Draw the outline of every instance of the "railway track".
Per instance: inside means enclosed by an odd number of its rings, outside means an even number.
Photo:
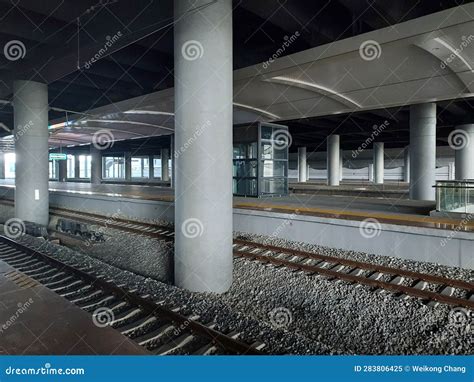
[[[375,291],[387,291],[401,298],[416,297],[428,303],[440,303],[474,309],[474,283],[418,272],[347,259],[291,249],[239,239],[235,239],[233,251],[235,257],[241,258],[288,269],[292,271],[301,271],[308,275],[321,275],[336,280],[340,280],[358,285],[365,285],[371,287]],[[118,218],[106,218],[100,215],[53,208],[51,214],[70,219],[76,219],[83,222],[122,230],[128,232],[157,238],[163,240],[170,241],[174,240],[174,229],[170,227]]]
[[[160,355],[175,354],[193,354],[198,355],[221,354],[261,354],[265,345],[259,341],[249,344],[239,340],[240,333],[236,332],[223,333],[217,330],[216,322],[204,322],[199,315],[188,312],[186,307],[167,308],[160,302],[155,302],[148,296],[139,295],[136,290],[128,290],[90,269],[79,268],[76,264],[62,262],[44,253],[37,251],[3,236],[0,236],[0,259],[22,273],[12,272],[11,277],[30,277],[25,281],[30,283],[32,279],[50,289],[91,314],[95,324],[99,326],[111,326],[144,347],[151,353]]]

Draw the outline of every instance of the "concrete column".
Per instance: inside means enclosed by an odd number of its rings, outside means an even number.
[[[127,181],[131,181],[132,176],[131,175],[131,153],[127,152],[125,153],[124,154],[125,175],[125,180]]]
[[[374,174],[374,183],[379,184],[383,184],[384,182],[384,143],[382,142],[374,142],[373,149]]]
[[[308,163],[307,167],[306,180],[309,181],[310,177],[310,167]]]
[[[74,176],[75,179],[79,179],[80,177],[80,168],[79,155],[77,154],[75,154],[74,157]]]
[[[372,163],[368,165],[368,178],[369,182],[373,182],[374,180],[374,167]]]
[[[448,162],[448,180],[455,180],[455,164],[454,162],[450,162],[449,164]]]
[[[455,141],[452,146],[455,147],[455,179],[457,180],[474,179],[474,124],[464,124],[455,128],[460,132],[452,137],[454,141],[458,137],[459,141],[457,146]]]
[[[340,148],[340,135],[330,135],[327,139],[327,159],[328,181],[328,185],[334,186],[338,186],[340,183]]]
[[[168,165],[169,161],[169,149],[167,148],[162,148],[161,151],[161,180],[166,182],[170,180],[169,175],[169,169]]]
[[[149,178],[151,181],[154,177],[154,157],[153,155],[149,155],[148,159],[149,163]]]
[[[47,85],[31,81],[14,81],[13,90],[14,120],[15,151],[16,155],[15,200],[15,216],[19,219],[45,225],[49,223],[49,195],[48,186],[49,182],[48,119],[48,92]]]
[[[67,160],[59,160],[58,163],[58,181],[61,182],[66,182],[67,180]]]
[[[410,110],[410,154],[411,158],[410,165],[410,198],[416,200],[435,200],[435,190],[433,187],[435,183],[436,157],[436,103],[428,103],[426,104],[411,105]]]
[[[5,154],[4,152],[0,152],[0,179],[5,179]]]
[[[344,180],[343,179],[343,152],[341,149],[340,151],[339,161],[340,165],[340,181]]]
[[[306,182],[307,180],[307,151],[306,147],[298,147],[298,181],[301,182]]]
[[[175,0],[174,48],[175,78],[175,145],[180,151],[176,158],[175,185],[176,189],[175,212],[175,281],[178,286],[194,291],[225,292],[230,288],[232,281],[233,260],[232,247],[232,150],[232,100],[233,96],[232,35],[232,0],[222,0],[210,3],[206,0]]]
[[[94,145],[91,145],[90,149],[91,161],[91,184],[100,184],[102,179],[102,155],[101,150],[97,149]]]
[[[409,146],[406,146],[404,150],[404,167],[403,171],[404,175],[404,182],[409,182],[410,180],[410,155]]]

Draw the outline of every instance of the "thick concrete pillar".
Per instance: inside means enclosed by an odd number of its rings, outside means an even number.
[[[162,148],[161,151],[161,180],[166,182],[170,180],[169,175],[169,149],[167,148]]]
[[[306,182],[307,180],[307,151],[306,147],[298,147],[298,181],[301,182]]]
[[[374,180],[374,168],[373,163],[372,163],[368,165],[368,178],[369,182],[373,182]]]
[[[406,146],[404,150],[404,160],[403,177],[404,182],[409,182],[410,180],[410,153],[409,146]]]
[[[91,145],[90,149],[91,163],[91,184],[100,184],[102,180],[102,155],[101,150],[97,149],[94,145]]]
[[[455,130],[459,130],[459,133],[454,135],[453,139],[459,138],[459,145],[455,146],[455,179],[457,180],[474,179],[474,124],[467,124],[465,125],[457,126]],[[456,142],[452,143],[456,145]]]
[[[175,281],[178,286],[194,291],[225,292],[230,288],[232,281],[233,260],[232,247],[232,150],[232,101],[233,95],[232,68],[232,0],[221,0],[210,3],[206,0],[175,0],[174,50],[175,76],[175,143],[177,150],[175,180]]]
[[[374,142],[373,149],[374,174],[374,183],[379,184],[383,184],[384,182],[384,143],[382,142]]]
[[[330,135],[327,139],[327,161],[328,181],[328,185],[333,186],[338,186],[340,183],[340,148],[340,139],[339,135]]]
[[[5,179],[5,154],[4,152],[0,152],[0,179]]]
[[[149,155],[148,157],[149,165],[149,178],[151,181],[154,177],[154,157],[153,155]]]
[[[411,105],[410,110],[410,154],[411,158],[410,165],[410,198],[416,200],[435,200],[435,190],[433,187],[435,183],[436,157],[436,103],[428,103],[426,104]]]
[[[127,181],[131,181],[132,176],[131,173],[131,153],[127,152],[125,154],[124,152],[124,157],[125,175],[125,180]]]
[[[48,141],[48,92],[47,85],[31,81],[14,81],[13,90],[14,120],[15,151],[16,155],[15,198],[15,216],[19,219],[45,225],[49,223],[49,197],[48,184],[49,180]]]
[[[67,180],[67,160],[59,160],[58,163],[58,181],[61,182],[66,182]]]

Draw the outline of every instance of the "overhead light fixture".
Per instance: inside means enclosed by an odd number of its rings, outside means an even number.
[[[138,110],[133,109],[135,110],[128,110],[122,113],[125,114],[134,114],[153,115],[163,115],[174,116],[175,114],[171,112],[158,111],[150,110]]]
[[[262,115],[264,115],[271,118],[272,119],[281,119],[281,117],[277,115],[260,108],[255,107],[248,105],[234,102],[233,105],[239,108],[245,109],[249,110],[254,111]]]
[[[433,39],[435,41],[442,45],[449,50],[459,59],[463,62],[466,67],[468,67],[471,72],[473,72],[474,71],[472,67],[467,61],[468,60],[464,59],[457,49],[453,48],[452,46],[442,39],[438,37]]]
[[[335,91],[331,89],[321,85],[306,81],[283,76],[277,76],[265,80],[271,82],[289,85],[298,87],[325,95],[338,100],[342,103],[348,106],[355,106],[362,109],[362,106],[354,100],[341,93]]]

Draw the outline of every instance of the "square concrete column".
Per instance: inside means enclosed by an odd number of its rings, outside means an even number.
[[[298,182],[306,182],[307,180],[307,151],[306,147],[298,147]]]
[[[455,151],[455,179],[458,180],[474,179],[474,124],[464,124],[466,125],[457,126],[455,130],[450,135],[449,144]]]
[[[0,152],[0,179],[5,179],[5,154],[4,152]]]
[[[167,148],[162,148],[161,151],[161,180],[166,182],[169,181],[169,149]]]
[[[436,103],[428,103],[426,104],[411,105],[410,110],[410,198],[416,200],[435,200],[435,190],[433,186],[435,185],[436,155]]]
[[[327,139],[327,157],[328,185],[333,186],[338,186],[340,183],[340,135],[330,135]]]
[[[148,157],[149,165],[149,178],[151,181],[154,177],[154,157],[153,155],[149,155]]]
[[[67,180],[67,160],[59,160],[58,163],[58,181],[61,182],[66,182]]]
[[[125,176],[125,178],[126,181],[131,181],[132,176],[131,163],[131,158],[132,156],[130,152],[125,152],[124,155]]]
[[[404,177],[404,182],[409,182],[410,180],[410,153],[409,146],[406,146],[404,150],[404,167],[403,171]]]
[[[374,174],[374,183],[379,184],[383,184],[384,182],[384,143],[382,142],[374,142],[373,149]]]
[[[232,127],[233,107],[232,0],[220,0],[212,3],[207,0],[175,0],[174,48],[175,78],[175,208],[175,281],[178,286],[194,291],[222,293],[228,290],[232,282],[233,258],[232,244],[233,240],[232,221],[232,178],[233,132]]]
[[[90,147],[91,165],[91,184],[100,184],[102,180],[102,155],[101,150],[94,146],[96,145],[91,145]]]
[[[15,151],[16,155],[15,178],[15,214],[17,219],[47,225],[49,220],[49,192],[48,188],[49,180],[48,121],[48,92],[47,85],[31,81],[14,81],[13,92],[14,120]]]

